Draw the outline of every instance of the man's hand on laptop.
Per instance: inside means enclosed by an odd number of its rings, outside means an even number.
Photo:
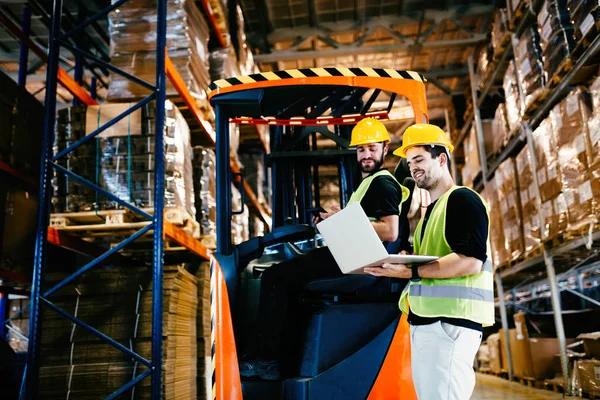
[[[372,275],[378,277],[404,278],[408,279],[412,277],[411,269],[404,264],[394,264],[386,263],[379,267],[368,267],[364,268],[364,272]]]
[[[332,216],[340,211],[340,208],[333,206],[331,206],[331,211],[329,212],[322,212],[319,214],[320,220],[324,220]]]

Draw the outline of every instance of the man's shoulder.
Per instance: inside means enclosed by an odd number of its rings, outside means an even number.
[[[383,188],[388,188],[388,190],[393,190],[400,191],[400,185],[396,179],[390,174],[382,174],[375,177],[371,183],[371,187],[374,185]]]
[[[461,187],[454,190],[450,195],[448,199],[448,204],[450,204],[462,207],[469,206],[479,206],[485,208],[485,205],[482,199],[477,193],[470,189],[465,187]]]

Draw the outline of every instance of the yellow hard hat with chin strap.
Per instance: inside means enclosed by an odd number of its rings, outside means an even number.
[[[380,121],[374,118],[365,118],[359,122],[352,130],[350,145],[352,147],[368,144],[383,142],[389,142],[390,140],[389,134],[384,124]]]
[[[442,129],[435,125],[429,124],[415,124],[407,128],[404,133],[402,146],[396,150],[395,150],[393,154],[401,157],[406,158],[406,150],[411,147],[430,145],[438,145],[446,147],[451,154],[454,149],[454,147],[449,140],[446,134]]]

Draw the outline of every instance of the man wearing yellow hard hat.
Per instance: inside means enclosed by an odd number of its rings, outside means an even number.
[[[475,386],[473,363],[482,338],[482,327],[494,324],[493,268],[491,263],[489,239],[489,213],[487,204],[476,192],[468,188],[456,186],[450,174],[450,154],[454,149],[443,130],[436,126],[428,124],[415,124],[405,131],[402,146],[393,153],[406,159],[412,175],[418,187],[429,192],[432,200],[414,233],[414,250],[417,255],[431,255],[440,257],[436,262],[411,268],[401,264],[386,264],[379,268],[369,268],[367,272],[373,275],[412,279],[401,295],[399,307],[407,315],[411,327],[411,351],[413,380],[419,400],[469,399]]]
[[[315,249],[304,255],[270,267],[262,274],[259,314],[259,353],[253,359],[245,360],[240,363],[240,374],[245,377],[258,377],[268,380],[280,379],[278,360],[281,348],[280,338],[286,318],[290,299],[296,297],[303,286],[312,281],[343,276],[330,251],[325,247]],[[384,124],[373,118],[367,118],[360,121],[352,131],[350,146],[357,148],[357,158],[362,174],[362,182],[349,200],[348,205],[359,202],[372,223],[381,240],[385,242],[393,242],[397,240],[399,229],[399,217],[402,203],[409,197],[409,190],[398,183],[392,174],[383,168],[384,159],[388,151],[389,135]],[[337,209],[314,216],[313,222],[327,218],[340,210]]]

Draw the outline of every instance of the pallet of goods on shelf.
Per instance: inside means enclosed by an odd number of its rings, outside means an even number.
[[[210,37],[210,32],[206,21],[193,1],[167,2],[167,41],[168,55],[190,92],[194,93],[197,102],[207,121],[214,121],[214,117],[205,94],[210,82],[208,71],[209,61],[208,41]],[[111,64],[138,78],[153,84],[156,78],[156,6],[154,2],[142,0],[126,3],[110,14]],[[118,101],[140,99],[148,95],[149,90],[112,71],[108,95],[108,101]],[[177,97],[178,93],[169,81],[167,84],[167,96]]]
[[[498,168],[494,176],[495,184],[497,191],[501,214],[504,216],[503,221],[504,235],[505,239],[504,246],[504,250],[499,254],[502,256],[498,261],[499,265],[504,265],[507,263],[514,262],[521,258],[524,252],[523,235],[521,220],[520,203],[517,173],[514,159],[511,158],[504,161]]]
[[[574,60],[570,58],[575,47],[574,30],[568,6],[566,0],[547,0],[543,2],[540,12],[536,15],[541,39],[540,43],[543,53],[544,69],[546,72],[548,80],[552,82],[551,86],[556,85],[568,70],[572,68]]]
[[[568,212],[568,231],[575,232],[586,231],[590,224],[594,224],[594,197],[592,187],[592,177],[590,173],[590,163],[588,159],[588,144],[589,140],[588,123],[591,113],[591,102],[589,94],[585,88],[579,87],[574,90],[562,101],[554,107],[550,114],[553,129],[556,139],[562,186],[562,191],[566,200]]]
[[[196,219],[200,225],[202,243],[209,247],[214,248],[216,245],[216,158],[213,150],[198,146],[193,148],[194,156],[193,168],[196,214]]]
[[[497,179],[491,179],[485,187],[482,193],[482,195],[488,204],[490,212],[490,240],[492,255],[492,261],[495,269],[498,267],[508,259],[505,240],[504,226],[499,197],[499,190],[501,189],[496,187]]]
[[[69,395],[79,399],[88,399],[106,397],[136,376],[141,374],[146,368],[121,351],[102,341],[94,335],[49,308],[43,308],[41,316],[44,328],[40,345],[44,356],[41,360],[40,371],[40,397],[47,399],[64,398]],[[56,305],[136,352],[147,360],[151,360],[152,330],[152,271],[145,266],[128,265],[109,269],[90,271],[71,286],[61,289],[53,300]],[[196,278],[180,266],[164,266],[163,316],[162,397],[172,399],[195,399],[197,395],[197,322],[198,287]],[[135,387],[135,398],[143,399],[150,398],[150,379],[146,378]],[[63,273],[49,273],[47,277],[47,284],[55,284],[66,277]]]
[[[597,1],[587,0],[568,0],[568,6],[570,11],[571,19],[574,29],[574,33],[575,39],[578,44],[577,47],[583,50],[586,49],[593,40],[600,32],[599,28],[600,22],[600,5]]]
[[[150,103],[145,107],[131,114],[97,137],[56,161],[61,166],[107,190],[121,199],[141,208],[154,207],[154,103]],[[168,100],[165,104],[166,115],[164,132],[165,164],[165,207],[182,209],[186,214],[188,220],[193,220],[195,215],[192,169],[192,153],[188,126],[178,109]],[[99,106],[76,106],[59,110],[53,151],[57,154],[129,108],[130,104],[118,103]],[[52,181],[53,188],[52,213],[94,212],[100,210],[115,210],[121,208],[118,204],[76,181],[60,171],[56,171]]]
[[[493,69],[493,47],[490,42],[490,44],[483,47],[480,51],[477,57],[476,76],[477,79],[476,86],[479,90],[483,89],[484,85]]]
[[[524,17],[529,8],[531,10],[531,0],[508,0],[507,5],[511,10],[512,20],[511,18],[510,25],[511,29],[514,29],[520,22]]]
[[[492,22],[491,37],[491,44],[493,49],[492,56],[492,60],[497,60],[507,47],[511,45],[510,40],[510,36],[508,14],[506,8],[500,8],[495,10],[493,24]]]
[[[493,158],[501,152],[501,151],[506,145],[508,143],[510,131],[508,123],[506,107],[506,103],[500,103],[496,109],[494,119],[493,119],[491,128],[492,132],[492,149],[491,153],[488,153],[488,159]]]
[[[28,176],[37,176],[39,172],[39,167],[42,139],[44,106],[31,94],[24,89],[19,87],[11,77],[0,71],[0,85],[2,89],[0,96],[0,161]]]
[[[537,201],[537,189],[535,184],[533,167],[529,149],[529,145],[525,145],[521,152],[516,156],[516,160],[518,176],[518,184],[521,206],[521,211],[523,227],[525,256],[528,256],[540,249],[541,239],[541,231],[539,215],[539,209]]]
[[[589,87],[589,91],[592,99],[592,114],[588,121],[588,127],[587,131],[588,137],[588,161],[592,190],[595,194],[600,193],[600,78],[596,78]],[[594,204],[594,213],[597,221],[600,220],[600,200],[597,195],[593,198]]]
[[[505,95],[506,103],[505,102],[507,120],[509,129],[509,136],[508,141],[514,135],[520,126],[522,117],[524,112],[524,107],[521,101],[521,88],[518,82],[515,68],[513,63],[511,62],[506,71],[503,82],[503,87]]]
[[[239,68],[241,75],[248,75],[255,74],[260,72],[255,62],[250,48],[247,43],[247,38],[245,30],[245,23],[241,7],[237,4],[236,8],[237,30],[237,44],[238,42],[237,55]]]
[[[517,66],[517,74],[522,88],[525,101],[524,107],[526,115],[531,113],[533,107],[540,104],[541,101],[546,93],[546,77],[544,72],[542,52],[540,45],[540,37],[535,23],[526,28],[520,37],[518,43],[515,47],[515,59]]]
[[[552,240],[566,230],[567,226],[567,212],[566,201],[562,192],[562,177],[558,160],[558,154],[555,137],[550,118],[545,118],[532,134],[533,140],[533,146],[536,159],[537,169],[537,174],[542,207],[541,211],[544,219],[544,223],[542,231],[542,240]]]

